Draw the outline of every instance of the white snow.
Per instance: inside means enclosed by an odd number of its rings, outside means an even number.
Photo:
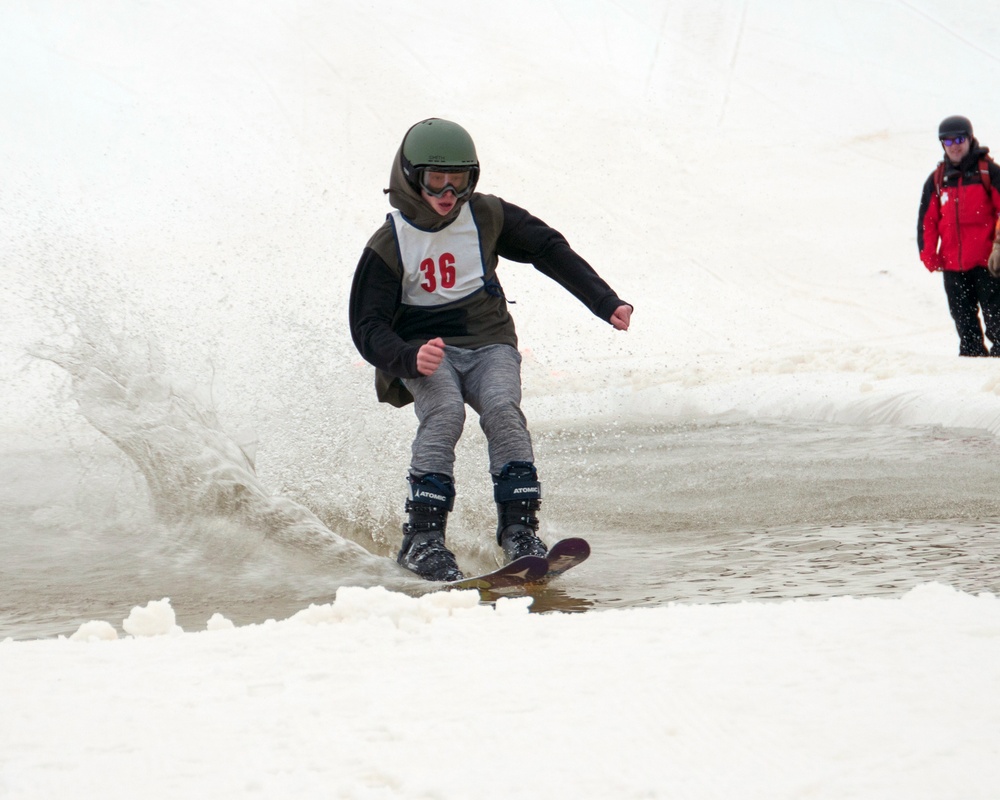
[[[841,598],[824,602],[745,603],[529,616],[526,599],[499,600],[495,609],[480,605],[475,592],[436,593],[414,599],[380,589],[341,589],[334,604],[311,607],[284,621],[210,632],[82,643],[65,639],[0,643],[3,684],[3,789],[8,797],[514,797],[857,797],[894,798],[991,797],[1000,778],[996,738],[1000,699],[1000,604],[993,595],[970,596],[936,584],[918,587],[899,600]]]
[[[915,247],[916,208],[922,184],[939,156],[935,125],[950,113],[968,114],[984,144],[1000,142],[1000,109],[990,95],[1000,23],[979,0],[800,3],[789,0],[611,0],[364,2],[38,0],[0,5],[0,252],[4,252],[2,433],[35,440],[66,403],[57,369],[26,374],[23,350],[53,328],[33,312],[67,303],[122,305],[128,323],[164,333],[165,358],[181,373],[203,373],[209,348],[220,417],[273,434],[270,475],[300,486],[309,477],[273,464],[275,440],[307,452],[320,439],[336,459],[359,440],[393,440],[406,413],[377,408],[345,328],[346,294],[361,247],[389,209],[382,194],[392,156],[407,125],[428,116],[452,117],[473,132],[485,170],[481,188],[524,206],[561,230],[636,309],[631,332],[616,335],[530,269],[503,266],[524,346],[526,407],[532,419],[743,417],[969,427],[1000,434],[1000,374],[992,360],[960,360],[940,281],[922,268]],[[0,798],[335,798],[994,798],[1000,785],[1000,605],[992,594],[971,595],[930,583],[895,599],[836,599],[530,615],[523,599],[482,607],[473,593],[437,593],[416,599],[378,589],[341,589],[333,605],[307,608],[288,620],[238,628],[216,613],[201,631],[179,631],[170,602],[142,597],[126,620],[94,620],[68,639],[0,642]],[[323,392],[346,384],[352,400],[331,405]]]

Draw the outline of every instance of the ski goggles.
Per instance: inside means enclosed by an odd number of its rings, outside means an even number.
[[[429,195],[436,198],[442,197],[449,191],[453,192],[457,199],[462,199],[471,193],[474,183],[472,170],[450,171],[434,170],[429,168],[425,168],[420,171],[419,182],[422,189]]]
[[[956,144],[960,145],[967,140],[967,136],[957,136],[952,138],[943,138],[940,140],[945,147],[949,147]]]

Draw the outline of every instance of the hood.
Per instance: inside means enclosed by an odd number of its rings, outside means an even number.
[[[457,217],[465,203],[470,199],[471,195],[459,200],[449,214],[443,217],[439,215],[425,202],[421,196],[407,181],[402,170],[402,144],[394,157],[390,177],[389,187],[385,192],[389,197],[390,205],[397,209],[414,225],[425,230],[435,230],[447,226]]]

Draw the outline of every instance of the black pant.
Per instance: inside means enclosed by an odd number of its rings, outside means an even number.
[[[960,356],[1000,356],[1000,349],[997,345],[1000,340],[1000,279],[993,279],[985,267],[976,267],[966,272],[943,271],[944,285],[950,309],[960,340]],[[983,341],[983,328],[980,323],[979,314],[980,307],[985,325],[985,334],[993,346],[988,354]]]

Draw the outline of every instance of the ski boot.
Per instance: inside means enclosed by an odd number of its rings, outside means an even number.
[[[397,562],[426,580],[437,581],[461,580],[464,576],[458,567],[454,554],[445,546],[445,532],[447,515],[453,508],[455,492],[452,480],[447,476],[433,473],[420,477],[408,476],[410,487],[410,499],[406,501],[405,509],[410,519],[403,526],[403,539]]]
[[[541,506],[541,488],[534,465],[529,462],[515,462],[505,464],[499,475],[493,476],[495,497],[498,513],[497,542],[502,548],[508,562],[527,555],[545,556],[548,548],[537,535],[539,520],[533,515]]]

